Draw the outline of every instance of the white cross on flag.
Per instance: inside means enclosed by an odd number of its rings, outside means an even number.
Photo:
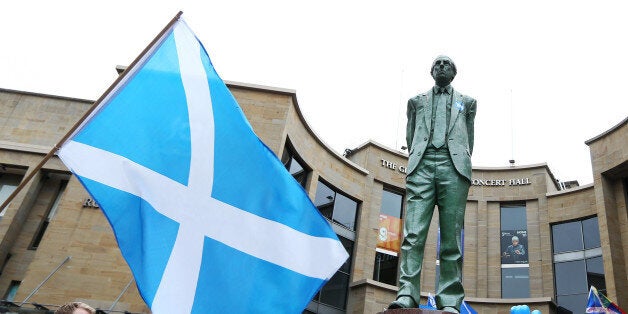
[[[203,46],[178,15],[148,49],[102,99],[97,108],[60,149],[58,155],[97,201],[111,224],[122,252],[134,275],[141,295],[154,313],[300,313],[316,292],[335,272],[348,256],[329,224],[319,213],[303,190],[269,149],[256,137],[232,95],[215,71]]]

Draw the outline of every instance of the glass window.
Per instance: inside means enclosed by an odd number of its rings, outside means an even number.
[[[584,313],[584,309],[586,308],[587,303],[588,291],[587,293],[581,294],[572,295],[558,296],[557,299],[557,303],[562,307],[569,310],[573,313]]]
[[[353,254],[353,241],[352,241],[341,236],[338,236],[338,237],[340,241],[343,245],[349,256],[345,262],[338,270],[346,273],[349,274],[350,270],[351,261],[351,257]]]
[[[310,172],[307,168],[303,166],[303,162],[298,161],[299,158],[292,147],[288,142],[284,149],[283,154],[281,160],[284,165],[289,172],[301,186],[305,187],[307,182],[307,178]]]
[[[527,230],[527,222],[526,209],[525,205],[501,205],[501,230]]]
[[[349,258],[347,260],[334,275],[321,289],[315,296],[308,307],[309,310],[316,313],[325,313],[329,311],[338,312],[338,309],[343,310],[346,308],[350,275],[350,268],[353,251],[353,241],[352,241],[341,236],[338,236],[341,242],[349,254]],[[329,307],[323,306],[323,304],[328,306]]]
[[[337,308],[344,309],[346,305],[346,303],[348,292],[349,275],[341,272],[337,272],[321,290],[320,295],[320,302],[326,304],[333,306]]]
[[[502,268],[502,298],[526,298],[530,297],[529,272],[529,267],[517,267],[515,268]]]
[[[557,304],[576,313],[581,313],[586,304],[588,291],[590,286],[594,286],[602,293],[606,292],[603,258],[601,254],[599,233],[597,216],[579,221],[574,221],[552,225],[552,236],[554,252],[554,275],[556,294]]]
[[[382,200],[379,217],[379,226],[377,234],[377,244],[373,275],[373,279],[380,282],[392,285],[396,285],[397,278],[398,258],[400,247],[402,220],[401,219],[402,211],[403,195],[387,190],[382,190]]]
[[[61,179],[59,182],[59,175],[52,175],[50,180],[47,182],[57,182],[56,186],[57,190],[53,200],[48,210],[47,214],[45,218],[41,223],[37,231],[34,236],[29,248],[33,250],[37,249],[45,233],[50,222],[56,213],[59,205],[60,200],[67,185],[68,181],[67,179]]]
[[[341,194],[337,193],[334,206],[332,220],[352,230],[355,230],[355,225],[357,209],[357,202],[356,202]]]
[[[356,217],[357,213],[358,203],[344,195],[336,191],[323,182],[319,181],[318,184],[314,202],[317,207],[323,216],[330,220],[351,230],[355,230]]]
[[[554,254],[564,252],[583,250],[584,246],[583,243],[582,230],[580,221],[574,221],[576,222],[571,222],[554,225],[552,227],[552,237]]]
[[[308,310],[317,313],[336,313],[344,311],[346,307],[354,242],[342,236],[338,236],[342,244],[349,254],[349,258],[340,268],[330,280],[315,296],[308,306]],[[358,203],[329,185],[319,180],[314,201],[314,203],[317,207],[323,216],[330,220],[336,225],[344,226],[353,233],[355,228]]]
[[[582,226],[584,242],[584,248],[587,249],[601,247],[600,235],[598,225],[598,217],[594,217],[582,221]]]
[[[555,263],[556,291],[558,295],[565,295],[589,292],[588,291],[585,260],[572,261],[559,263]]]
[[[15,295],[17,294],[21,281],[18,281],[12,280],[4,296],[4,300],[10,301],[14,301]]]
[[[396,285],[397,278],[398,260],[398,256],[388,254],[380,252],[376,252],[374,270],[373,279],[380,282],[392,285]]]
[[[587,281],[589,286],[594,286],[600,293],[606,294],[605,277],[604,272],[604,268],[602,256],[597,256],[599,257],[595,257],[587,259],[586,260]]]
[[[0,173],[0,205],[5,202],[8,198],[16,189],[19,185],[22,179],[21,175],[12,174],[8,173]],[[0,217],[3,216],[6,210],[6,206],[5,209],[0,213]]]
[[[401,218],[401,212],[402,208],[403,196],[400,194],[385,190],[383,190],[382,199],[382,204],[380,210],[380,214],[384,214],[390,216]]]
[[[333,210],[335,198],[335,192],[325,184],[319,181],[318,184],[314,202],[315,206],[318,208],[322,215],[330,220],[332,219]]]

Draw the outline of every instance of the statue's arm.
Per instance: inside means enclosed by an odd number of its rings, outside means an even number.
[[[416,117],[415,111],[415,107],[413,102],[412,99],[408,99],[407,110],[407,118],[406,139],[408,152],[410,152],[412,146],[412,142],[414,134],[415,121]]]
[[[467,130],[469,145],[469,151],[472,156],[474,144],[474,118],[475,120],[477,101],[473,98],[470,106],[467,113],[467,117],[466,121],[467,125]]]

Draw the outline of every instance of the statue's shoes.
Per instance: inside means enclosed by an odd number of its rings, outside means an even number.
[[[417,306],[413,299],[411,297],[405,296],[401,296],[396,300],[391,303],[388,307],[388,309],[409,308],[416,308]]]

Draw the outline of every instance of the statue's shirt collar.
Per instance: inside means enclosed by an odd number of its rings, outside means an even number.
[[[450,95],[452,95],[451,94],[453,90],[453,86],[452,88],[451,84],[450,84],[445,87],[440,87],[436,85],[433,88],[433,92],[434,94],[438,94],[442,92],[444,89],[444,92]]]

